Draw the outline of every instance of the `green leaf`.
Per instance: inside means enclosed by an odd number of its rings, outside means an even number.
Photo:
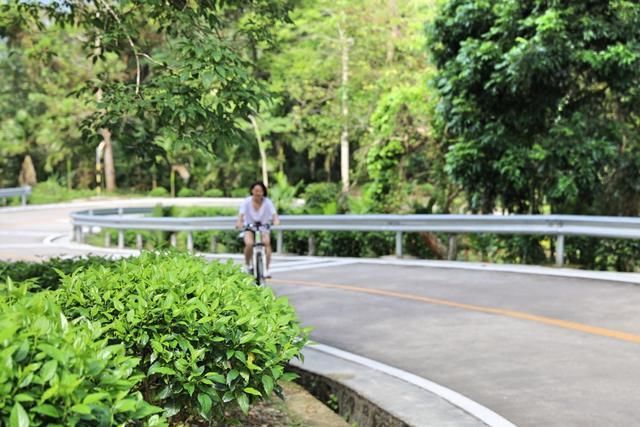
[[[212,401],[211,397],[206,394],[202,393],[200,393],[197,398],[200,406],[200,409],[201,413],[208,416],[211,410],[212,405]]]
[[[56,384],[55,384],[45,391],[42,395],[39,402],[43,402],[54,396],[58,393],[59,389],[58,385]]]
[[[87,415],[91,414],[91,407],[85,404],[78,404],[74,405],[70,408],[72,412],[75,412],[80,414]]]
[[[57,360],[50,360],[44,364],[40,370],[40,378],[43,384],[50,381],[54,376],[57,370],[58,364]]]
[[[148,375],[151,375],[157,373],[165,375],[176,375],[176,371],[168,367],[162,366],[159,365],[159,363],[155,363],[149,368],[148,373]]]
[[[31,411],[35,412],[51,417],[56,418],[60,417],[61,413],[56,407],[50,404],[42,404],[44,405],[39,405],[32,408]]]
[[[183,387],[189,394],[189,396],[192,396],[195,390],[195,385],[191,383],[186,383],[188,384],[184,384]]]
[[[263,375],[261,379],[265,392],[267,396],[271,395],[274,385],[274,383],[273,378],[267,375]]]
[[[263,395],[259,391],[254,388],[250,387],[247,387],[243,389],[244,392],[257,396],[261,396]]]
[[[24,340],[21,344],[18,349],[14,354],[14,360],[17,362],[21,362],[26,357],[29,352],[30,347],[29,345],[29,341]]]
[[[239,343],[242,344],[244,344],[252,340],[256,335],[254,332],[246,332],[242,337]]]
[[[210,379],[220,384],[225,384],[226,382],[225,378],[223,375],[216,373],[210,372],[206,374],[205,373],[205,377]]]
[[[9,427],[29,427],[30,423],[29,417],[27,413],[24,409],[20,404],[21,403],[16,402],[11,410],[10,421]]]
[[[235,369],[228,372],[226,379],[226,383],[229,385],[238,377],[240,373],[236,370]]]
[[[285,372],[280,378],[280,380],[285,381],[285,382],[292,381],[298,378],[300,376],[296,374],[291,372]]]
[[[90,404],[98,402],[109,398],[109,393],[103,392],[99,392],[97,393],[92,393],[88,395],[83,399],[83,403],[86,404]]]
[[[242,393],[237,396],[237,401],[238,405],[243,413],[246,415],[248,413],[249,409],[249,400],[246,394]]]
[[[113,407],[115,412],[118,413],[134,411],[135,410],[137,405],[137,401],[133,399],[125,399],[119,401],[115,403]]]
[[[140,419],[145,418],[151,415],[162,412],[163,410],[162,408],[152,405],[144,401],[140,401],[137,408],[135,412],[131,417],[134,419]]]
[[[31,394],[25,393],[18,393],[14,398],[15,401],[20,402],[30,402],[35,400],[33,396]]]

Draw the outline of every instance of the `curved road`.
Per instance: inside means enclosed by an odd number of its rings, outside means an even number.
[[[271,285],[277,293],[289,296],[305,324],[314,325],[314,340],[391,365],[448,387],[491,409],[519,426],[636,426],[640,419],[640,289],[638,275],[593,274],[594,279],[558,276],[559,269],[532,269],[536,274],[496,271],[491,268],[448,263],[275,257]],[[71,231],[67,213],[87,206],[78,204],[44,208],[22,209],[0,208],[0,259],[24,259],[85,253],[86,247],[70,244],[65,236]]]

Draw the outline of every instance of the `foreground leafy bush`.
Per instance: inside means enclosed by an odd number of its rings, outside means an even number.
[[[308,331],[301,329],[292,308],[284,298],[276,298],[270,289],[255,287],[251,278],[231,264],[209,263],[200,258],[178,253],[155,254],[146,252],[138,258],[126,259],[109,269],[102,266],[91,267],[64,278],[58,297],[65,312],[72,318],[84,318],[108,325],[106,333],[113,342],[122,342],[130,354],[138,355],[142,358],[139,368],[146,376],[140,388],[146,400],[165,408],[165,414],[173,418],[173,423],[196,419],[223,420],[227,409],[236,405],[245,413],[253,400],[279,391],[278,381],[288,379],[290,375],[284,373],[284,367],[289,360],[300,355],[300,351],[307,341]]]
[[[27,262],[23,261],[11,262],[0,261],[0,282],[5,282],[9,277],[15,282],[21,282],[32,279],[35,279],[32,285],[32,290],[47,289],[56,289],[59,285],[61,279],[59,271],[65,274],[70,274],[78,269],[90,266],[102,265],[107,266],[115,263],[116,261],[101,257],[93,256],[67,259],[57,258],[53,258],[43,262]]]
[[[151,425],[157,426],[166,425],[166,421],[155,414],[162,410],[145,402],[139,392],[132,391],[142,377],[134,371],[140,360],[126,355],[124,345],[108,345],[98,324],[83,320],[70,324],[53,301],[51,292],[29,294],[25,285],[17,287],[9,280],[0,286],[0,425],[11,426],[84,426]]]

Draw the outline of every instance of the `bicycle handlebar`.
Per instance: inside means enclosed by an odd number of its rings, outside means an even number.
[[[262,227],[267,229],[268,231],[271,227],[271,223],[267,223],[263,224],[258,222],[256,223],[252,223],[248,224],[243,227],[244,230],[256,231]]]

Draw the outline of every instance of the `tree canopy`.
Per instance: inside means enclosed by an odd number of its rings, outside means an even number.
[[[640,3],[621,0],[602,1],[508,0],[493,1],[473,0],[452,0],[445,3],[431,28],[430,47],[439,70],[437,85],[441,98],[439,109],[448,141],[447,168],[453,178],[466,188],[473,210],[490,212],[498,205],[512,212],[538,213],[547,203],[553,212],[616,214],[637,214],[639,205],[640,173],[640,119]]]

